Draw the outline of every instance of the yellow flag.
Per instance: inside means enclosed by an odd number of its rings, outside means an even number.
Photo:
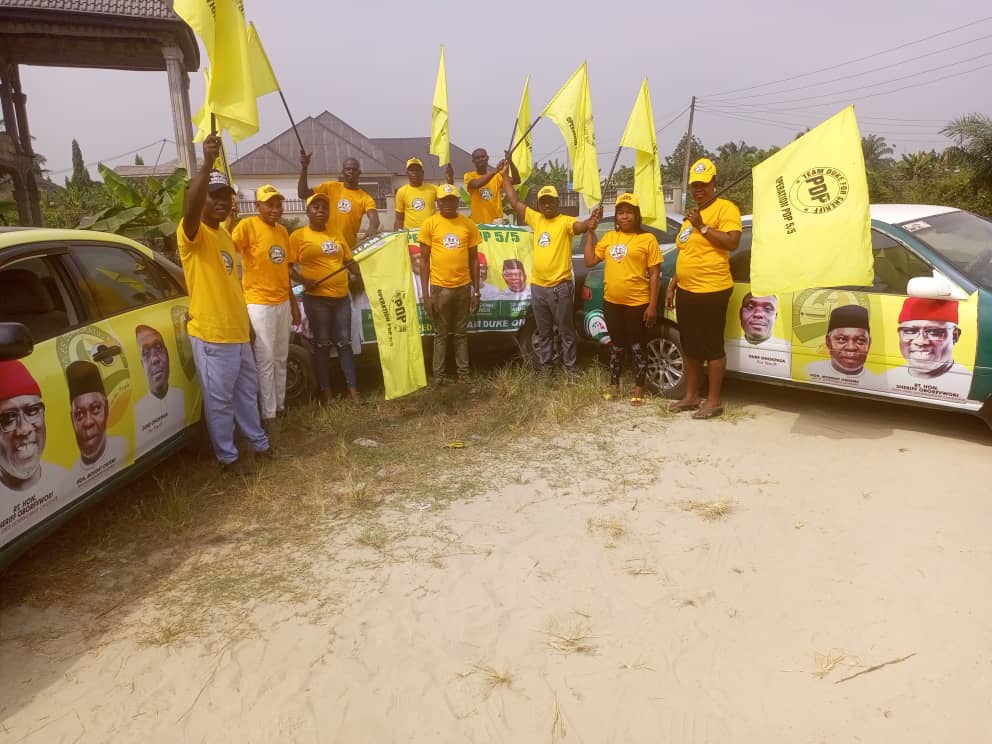
[[[667,225],[655,128],[647,78],[643,82],[620,143],[621,147],[628,147],[636,150],[634,184],[634,193],[640,204],[642,219],[644,224],[664,230]]]
[[[213,60],[214,50],[214,32],[215,24],[214,13],[211,3],[206,0],[175,0],[173,4],[173,10],[179,17],[189,25],[204,45],[209,60]]]
[[[256,98],[274,92],[279,91],[280,87],[272,67],[253,22],[248,24],[248,37],[249,61],[252,81]]]
[[[416,294],[409,250],[409,235],[406,230],[381,236],[354,256],[361,266],[362,277],[369,303],[383,376],[386,400],[403,396],[426,386],[426,375]]]
[[[526,138],[518,145],[512,156],[512,160],[519,173],[521,183],[525,183],[533,169],[533,151],[532,134],[527,134]],[[530,125],[529,76],[526,79],[519,107],[513,145],[517,143],[528,129]]]
[[[542,115],[557,124],[566,142],[573,168],[573,188],[582,194],[587,207],[592,208],[602,199],[593,123],[593,117],[586,62],[580,66],[548,104]]]
[[[444,57],[444,50],[442,45],[433,101],[430,142],[429,152],[439,158],[439,166],[444,166],[450,162],[450,152],[448,106]]]
[[[753,237],[751,267],[752,292],[757,295],[772,295],[807,288],[841,286],[872,286],[873,275],[868,188],[861,141],[852,105],[773,155],[753,169]]]

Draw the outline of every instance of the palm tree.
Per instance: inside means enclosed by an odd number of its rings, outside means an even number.
[[[866,169],[870,171],[876,171],[881,170],[891,164],[892,160],[891,156],[895,151],[886,141],[884,136],[870,134],[862,138],[862,145]]]
[[[973,113],[955,119],[942,129],[941,133],[957,140],[957,145],[949,149],[952,153],[973,168],[972,186],[976,188],[992,188],[992,118],[985,114]]]

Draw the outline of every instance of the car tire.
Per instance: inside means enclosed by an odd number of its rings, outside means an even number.
[[[310,351],[302,345],[290,342],[287,361],[286,398],[287,407],[306,403],[317,394],[317,380]]]
[[[647,348],[648,364],[647,387],[653,394],[672,399],[680,399],[684,397],[687,386],[685,372],[685,359],[678,330],[670,325],[664,324],[651,329]]]

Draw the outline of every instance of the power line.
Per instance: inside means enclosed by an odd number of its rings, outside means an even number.
[[[893,63],[863,71],[835,78],[823,84],[831,84],[850,79],[860,77],[895,67],[904,67],[907,63],[903,61],[898,61]],[[911,62],[915,62],[925,58],[941,54],[984,40],[992,38],[992,34],[984,36],[917,56]],[[787,93],[793,91],[808,89],[808,85],[748,95],[748,100]],[[717,103],[724,103],[724,101],[713,101]],[[966,62],[971,60],[960,60]],[[943,69],[938,67],[933,69]]]
[[[689,106],[686,106],[674,117],[664,125],[656,130],[656,134],[660,133],[665,129],[673,124],[678,120],[689,110]]]
[[[708,95],[703,97],[717,97],[752,90],[808,77],[842,67],[864,61],[928,41],[967,28],[992,20],[992,16],[986,17],[919,39],[861,57],[816,70],[760,84],[725,91]]]
[[[146,145],[115,156],[98,159],[84,164],[84,167],[89,168],[100,164],[117,160],[124,157],[138,153],[149,148],[167,143],[175,144],[174,142],[165,138],[162,138]],[[56,171],[45,171],[50,176],[56,176],[73,172],[74,166]]]

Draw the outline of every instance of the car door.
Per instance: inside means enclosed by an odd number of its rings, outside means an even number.
[[[753,296],[750,284],[750,269],[752,230],[750,225],[744,225],[739,246],[730,256],[731,274],[734,280],[734,290],[728,305],[725,329],[727,369],[744,374],[787,379],[791,377],[791,323],[792,295]]]
[[[181,437],[184,430],[198,420],[201,400],[190,343],[185,329],[188,300],[182,288],[150,254],[136,246],[94,240],[72,242],[70,256],[90,325],[67,345],[67,360],[81,355],[80,346],[107,346],[102,369],[111,406],[107,428],[120,438],[127,440],[136,460],[155,454],[156,450]]]

